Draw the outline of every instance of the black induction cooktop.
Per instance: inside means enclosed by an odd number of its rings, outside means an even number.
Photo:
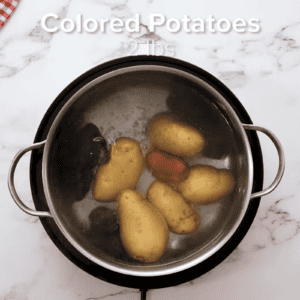
[[[203,262],[187,270],[177,273],[169,275],[154,277],[140,277],[125,275],[111,271],[100,266],[88,259],[76,250],[64,236],[59,229],[52,218],[46,217],[39,218],[48,235],[61,252],[71,261],[80,268],[91,275],[110,283],[131,288],[150,289],[167,287],[177,285],[194,279],[209,271],[223,261],[238,245],[246,234],[253,221],[260,203],[260,197],[250,201],[247,211],[243,220],[236,232],[231,238],[220,250]],[[35,136],[34,143],[44,141],[47,137],[50,127],[59,111],[72,95],[88,82],[106,73],[120,68],[133,66],[139,64],[147,64],[165,66],[176,68],[189,72],[213,85],[225,98],[234,110],[242,123],[248,124],[252,124],[251,119],[242,105],[234,95],[219,81],[205,71],[188,63],[181,61],[179,64],[178,61],[168,57],[154,56],[132,56],[118,59],[105,63],[94,68],[79,77],[61,92],[49,108],[42,120]],[[31,187],[33,199],[36,209],[40,211],[49,211],[43,189],[42,178],[42,167],[43,147],[32,151],[30,166],[30,173]],[[252,131],[246,131],[252,151],[254,169],[253,192],[261,191],[263,184],[263,162],[260,144],[256,132]]]

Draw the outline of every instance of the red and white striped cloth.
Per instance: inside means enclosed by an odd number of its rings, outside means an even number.
[[[5,25],[10,18],[12,13],[14,12],[20,0],[0,0],[0,30]]]

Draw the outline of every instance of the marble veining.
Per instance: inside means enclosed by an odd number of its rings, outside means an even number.
[[[240,41],[238,45],[221,45],[217,47],[209,48],[194,47],[195,51],[206,52],[203,59],[208,59],[213,65],[216,75],[222,80],[233,88],[243,86],[246,82],[248,76],[266,76],[271,74],[275,71],[286,71],[299,65],[300,61],[300,50],[296,40],[299,31],[300,23],[296,23],[284,27],[272,36],[251,40]],[[15,75],[29,65],[30,63],[47,56],[50,46],[54,33],[48,33],[43,30],[39,21],[35,28],[31,29],[30,33],[26,36],[18,39],[8,40],[0,49],[0,78],[7,78]],[[155,41],[166,41],[158,35],[149,31],[147,25],[141,24],[141,32],[132,34],[128,33],[127,39],[135,38],[138,42],[147,39]],[[123,42],[120,47],[106,58],[109,59],[124,56],[128,50],[128,45]],[[112,8],[113,13],[110,18],[120,17],[120,14],[114,14],[115,10],[125,12],[129,9],[122,4]],[[66,17],[68,7],[66,5],[58,15],[62,18]],[[18,56],[14,55],[22,47],[22,54]],[[123,18],[132,16],[126,13]]]
[[[118,295],[132,294],[136,294],[141,292],[138,290],[131,291],[126,289],[124,290],[123,290],[117,293],[114,293],[99,297],[93,297],[85,299],[87,300],[96,300],[105,299],[111,297],[120,296]]]
[[[194,64],[208,71],[227,85],[239,98],[254,120],[272,130],[283,144],[287,161],[284,177],[278,188],[268,196],[263,197],[256,217],[245,238],[227,259],[213,270],[199,278],[177,286],[148,292],[147,299],[183,299],[183,291],[189,299],[218,299],[215,285],[228,287],[222,293],[222,299],[252,299],[249,290],[260,290],[257,300],[298,300],[299,296],[298,280],[300,276],[299,264],[300,230],[300,161],[299,157],[300,139],[299,97],[300,55],[300,3],[292,0],[285,1],[285,7],[269,0],[253,1],[252,6],[246,6],[246,0],[239,1],[229,0],[225,7],[223,1],[217,1],[213,4],[198,0],[188,0],[183,2],[148,0],[66,0],[48,3],[31,0],[21,2],[11,19],[0,31],[0,187],[1,191],[0,214],[0,300],[53,300],[139,299],[139,290],[120,287],[99,280],[79,269],[63,256],[48,237],[38,218],[26,215],[14,204],[7,187],[7,174],[14,155],[23,147],[32,143],[38,126],[45,112],[62,89],[78,76],[96,65],[115,58],[127,56],[132,46],[131,40],[136,41],[139,46],[136,54],[146,54],[145,46],[146,40],[163,45],[172,44],[175,57]],[[211,14],[230,18],[243,17],[257,17],[261,19],[262,30],[256,34],[238,34],[231,32],[224,34],[188,34],[184,32],[173,34],[161,28],[154,33],[149,30],[148,13],[162,13],[169,17],[182,18],[185,13],[194,18]],[[110,20],[117,17],[124,20],[140,13],[140,32],[104,33],[75,32],[68,34],[63,32],[51,33],[44,31],[41,25],[42,16],[51,12],[56,13],[60,19],[67,18],[75,19],[77,13],[82,13],[85,18],[106,18]],[[28,152],[19,163],[15,177],[16,187],[20,197],[28,207],[33,207],[30,188],[28,169],[30,155]],[[277,155],[262,137],[266,186],[274,179],[277,163]],[[272,285],[266,281],[266,277],[272,278]]]
[[[296,237],[300,231],[300,221],[291,216],[290,213],[279,207],[280,203],[284,201],[294,197],[294,195],[289,197],[277,200],[276,202],[269,207],[265,214],[260,220],[265,228],[269,231],[269,237],[274,245],[276,245],[292,239]]]

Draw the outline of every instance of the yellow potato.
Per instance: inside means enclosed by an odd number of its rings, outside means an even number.
[[[203,136],[194,128],[174,120],[170,117],[160,116],[161,117],[154,118],[149,125],[148,135],[151,142],[158,147],[163,150],[172,154],[179,156],[192,156],[200,152],[204,148],[205,142]]]
[[[226,170],[218,170],[210,166],[203,165],[201,166],[196,166],[190,169],[190,173],[188,178],[184,181],[178,184],[177,189],[182,195],[186,200],[196,203],[206,203],[215,201],[220,199],[232,191],[234,186],[234,181],[232,175]]]
[[[154,181],[150,186],[147,192],[147,197],[150,202],[160,211],[165,218],[168,224],[170,232],[181,234],[186,234],[194,232],[198,228],[199,224],[199,217],[196,212],[184,199],[180,194],[175,191],[168,185],[159,181]]]
[[[140,178],[144,168],[142,151],[138,142],[129,138],[119,138],[112,147],[110,153],[110,158],[109,162],[98,169],[93,194],[94,198],[98,200],[114,200],[121,191],[125,189],[135,189]]]
[[[118,206],[118,212],[120,223],[120,231],[121,239],[126,250],[130,255],[136,259],[146,262],[155,262],[163,255],[167,247],[169,239],[169,232],[167,224],[164,218],[158,210],[148,201],[135,191],[127,189],[122,191],[117,198]]]

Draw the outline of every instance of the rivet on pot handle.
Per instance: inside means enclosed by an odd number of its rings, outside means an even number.
[[[285,166],[285,159],[283,150],[282,146],[280,142],[274,134],[269,130],[263,127],[253,125],[243,124],[243,128],[250,130],[255,130],[260,131],[264,133],[271,139],[275,146],[277,150],[279,157],[279,166],[277,174],[272,184],[267,188],[259,192],[253,193],[250,198],[251,199],[259,197],[266,195],[270,193],[277,187],[281,180],[284,172]]]
[[[15,202],[19,207],[21,209],[28,214],[33,216],[44,217],[52,217],[50,213],[51,212],[41,211],[36,211],[32,209],[31,209],[24,204],[19,197],[15,189],[14,182],[14,175],[16,167],[19,161],[23,155],[27,152],[38,148],[43,147],[46,142],[46,139],[45,141],[28,146],[22,149],[17,153],[12,162],[11,165],[8,176],[8,185],[11,195]]]

